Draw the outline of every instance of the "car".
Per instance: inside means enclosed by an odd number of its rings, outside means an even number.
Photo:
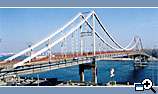
[[[74,57],[73,60],[78,60],[78,57]]]

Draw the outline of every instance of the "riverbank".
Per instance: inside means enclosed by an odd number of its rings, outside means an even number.
[[[109,60],[114,61],[112,60],[125,61],[133,61],[133,59],[131,58],[106,58],[103,60]],[[153,57],[151,57],[147,59],[149,60],[147,61],[158,61],[158,58]],[[134,60],[138,60],[140,59],[136,59]]]
[[[41,79],[35,78],[22,78],[18,81],[13,80],[15,81],[2,82],[1,80],[0,85],[1,86],[62,86],[60,87],[65,86],[69,86],[67,87],[72,86],[134,86],[134,83],[128,83],[130,82],[125,83],[113,81],[113,85],[112,82],[112,81],[107,82],[109,83],[92,83],[88,81],[71,81],[73,80],[65,81],[58,81],[57,78],[42,79],[40,78]]]
[[[152,57],[148,58],[149,61],[158,61],[158,58]]]

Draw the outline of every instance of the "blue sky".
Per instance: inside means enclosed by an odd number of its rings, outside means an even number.
[[[128,43],[132,38],[133,36],[138,35],[141,37],[143,44],[144,48],[154,48],[155,45],[158,45],[158,9],[148,8],[110,8],[112,9],[106,8],[102,9],[102,8],[97,9],[91,8],[65,8],[67,9],[61,8],[58,9],[54,8],[10,8],[4,9],[6,8],[1,8],[0,11],[0,39],[1,37],[2,41],[0,44],[0,53],[7,52],[18,52],[28,47],[28,43],[35,43],[44,38],[53,32],[54,32],[62,26],[80,12],[92,11],[93,10],[95,11],[104,25],[108,31],[118,42],[124,46],[128,44]]]

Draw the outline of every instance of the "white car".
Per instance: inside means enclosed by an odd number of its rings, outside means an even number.
[[[78,57],[74,57],[73,60],[78,60]]]

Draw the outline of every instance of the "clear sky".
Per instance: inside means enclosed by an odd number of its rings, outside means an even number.
[[[0,11],[0,39],[1,37],[2,41],[0,44],[0,53],[9,52],[18,52],[24,49],[29,46],[27,45],[30,43],[35,43],[44,38],[53,32],[54,32],[62,26],[80,12],[92,11],[93,10],[96,12],[100,19],[101,20],[108,31],[118,42],[124,46],[127,45],[134,35],[138,35],[141,37],[143,44],[144,48],[154,48],[155,45],[158,45],[158,9],[148,8],[110,8],[112,9],[106,8],[102,9],[102,8],[97,9],[91,8],[71,8],[67,9],[61,8],[58,9],[54,8],[17,8],[19,9],[14,8],[10,8],[4,9],[6,8],[1,8]]]

